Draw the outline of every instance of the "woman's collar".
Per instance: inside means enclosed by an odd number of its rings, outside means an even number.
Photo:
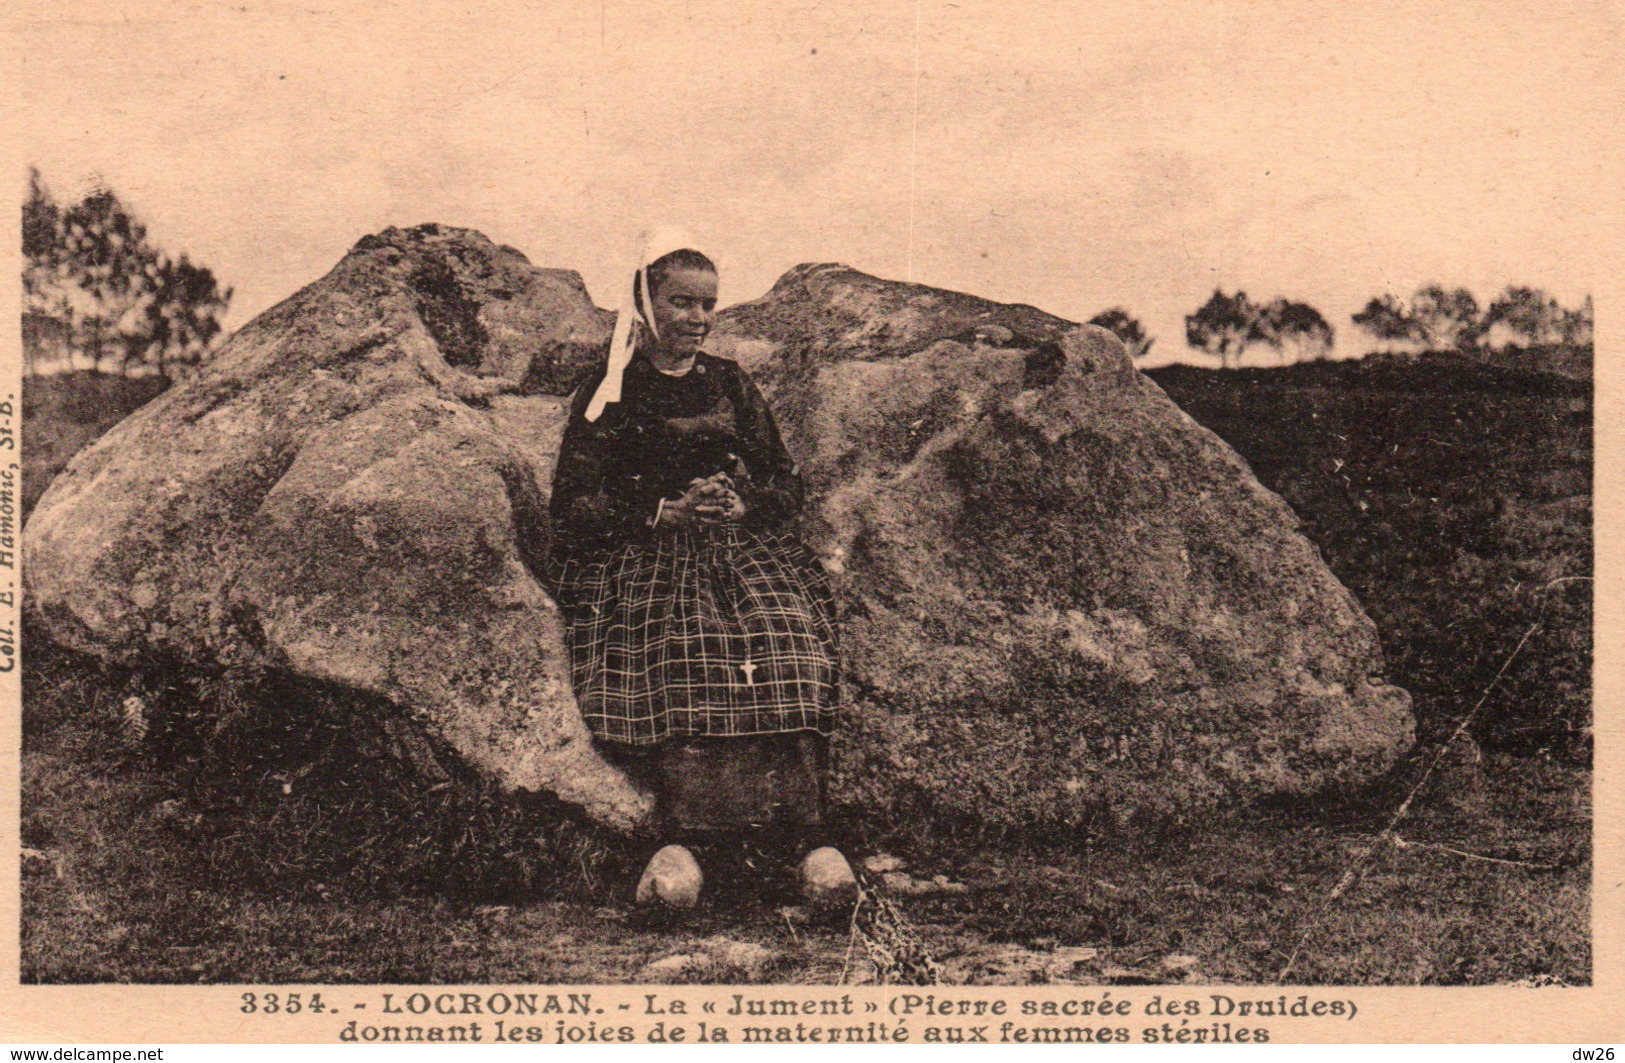
[[[696,358],[691,358],[681,369],[669,370],[663,369],[658,366],[654,366],[657,372],[665,376],[672,378],[679,378],[684,377],[694,370],[698,363]]]
[[[637,362],[645,365],[649,369],[663,376],[674,379],[679,379],[687,376],[697,369],[703,373],[702,361],[706,356],[704,351],[698,351],[681,369],[670,371],[660,368],[647,353],[639,351]]]

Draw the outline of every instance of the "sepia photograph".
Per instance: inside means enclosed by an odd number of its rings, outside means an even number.
[[[778,1013],[757,986],[1023,988],[1056,1000],[1194,993],[1202,1040],[1230,1043],[1310,1007],[1344,1007],[1333,987],[1496,987],[1552,993],[1594,986],[1594,302],[1607,287],[1602,211],[1619,192],[1600,146],[1612,136],[1619,10],[1606,2],[1122,4],[616,2],[476,5],[133,0],[116,13],[32,0],[9,11],[12,178],[20,209],[20,342],[3,407],[0,665],[19,679],[17,982],[27,987],[231,986],[230,1007],[257,1018],[356,986],[405,987],[327,1022],[345,1040],[414,1040],[402,1030],[572,1009],[565,986],[710,987],[735,1023]],[[1111,1020],[1090,1041],[1175,1038]],[[469,987],[448,1013],[433,987]]]

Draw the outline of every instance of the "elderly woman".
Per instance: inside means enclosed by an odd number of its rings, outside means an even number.
[[[838,701],[838,665],[833,600],[822,570],[793,532],[802,504],[803,486],[762,395],[739,365],[703,350],[714,321],[718,286],[716,266],[677,233],[651,237],[629,288],[605,366],[578,390],[561,446],[551,505],[559,529],[556,588],[568,625],[574,689],[588,727],[605,755],[656,790],[659,825],[670,843],[654,855],[638,886],[638,900],[685,908],[696,903],[704,876],[689,846],[747,833],[798,843],[803,853],[824,822],[826,746]],[[824,900],[855,894],[853,871],[837,850],[823,846],[802,860],[803,887]]]

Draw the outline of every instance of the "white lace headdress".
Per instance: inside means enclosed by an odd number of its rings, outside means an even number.
[[[664,226],[645,234],[637,265],[623,292],[610,345],[606,375],[595,392],[585,413],[586,421],[595,422],[608,404],[620,401],[624,373],[634,354],[636,339],[632,323],[640,317],[652,334],[658,338],[650,295],[648,266],[673,251],[696,248],[686,231]]]

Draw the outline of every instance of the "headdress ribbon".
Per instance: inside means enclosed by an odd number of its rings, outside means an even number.
[[[595,422],[609,403],[620,402],[624,373],[635,352],[634,321],[640,317],[653,336],[659,337],[655,323],[648,274],[649,264],[674,251],[693,248],[694,244],[686,233],[676,228],[662,227],[644,234],[637,265],[623,292],[610,344],[606,374],[589,403],[585,415],[587,422]]]

